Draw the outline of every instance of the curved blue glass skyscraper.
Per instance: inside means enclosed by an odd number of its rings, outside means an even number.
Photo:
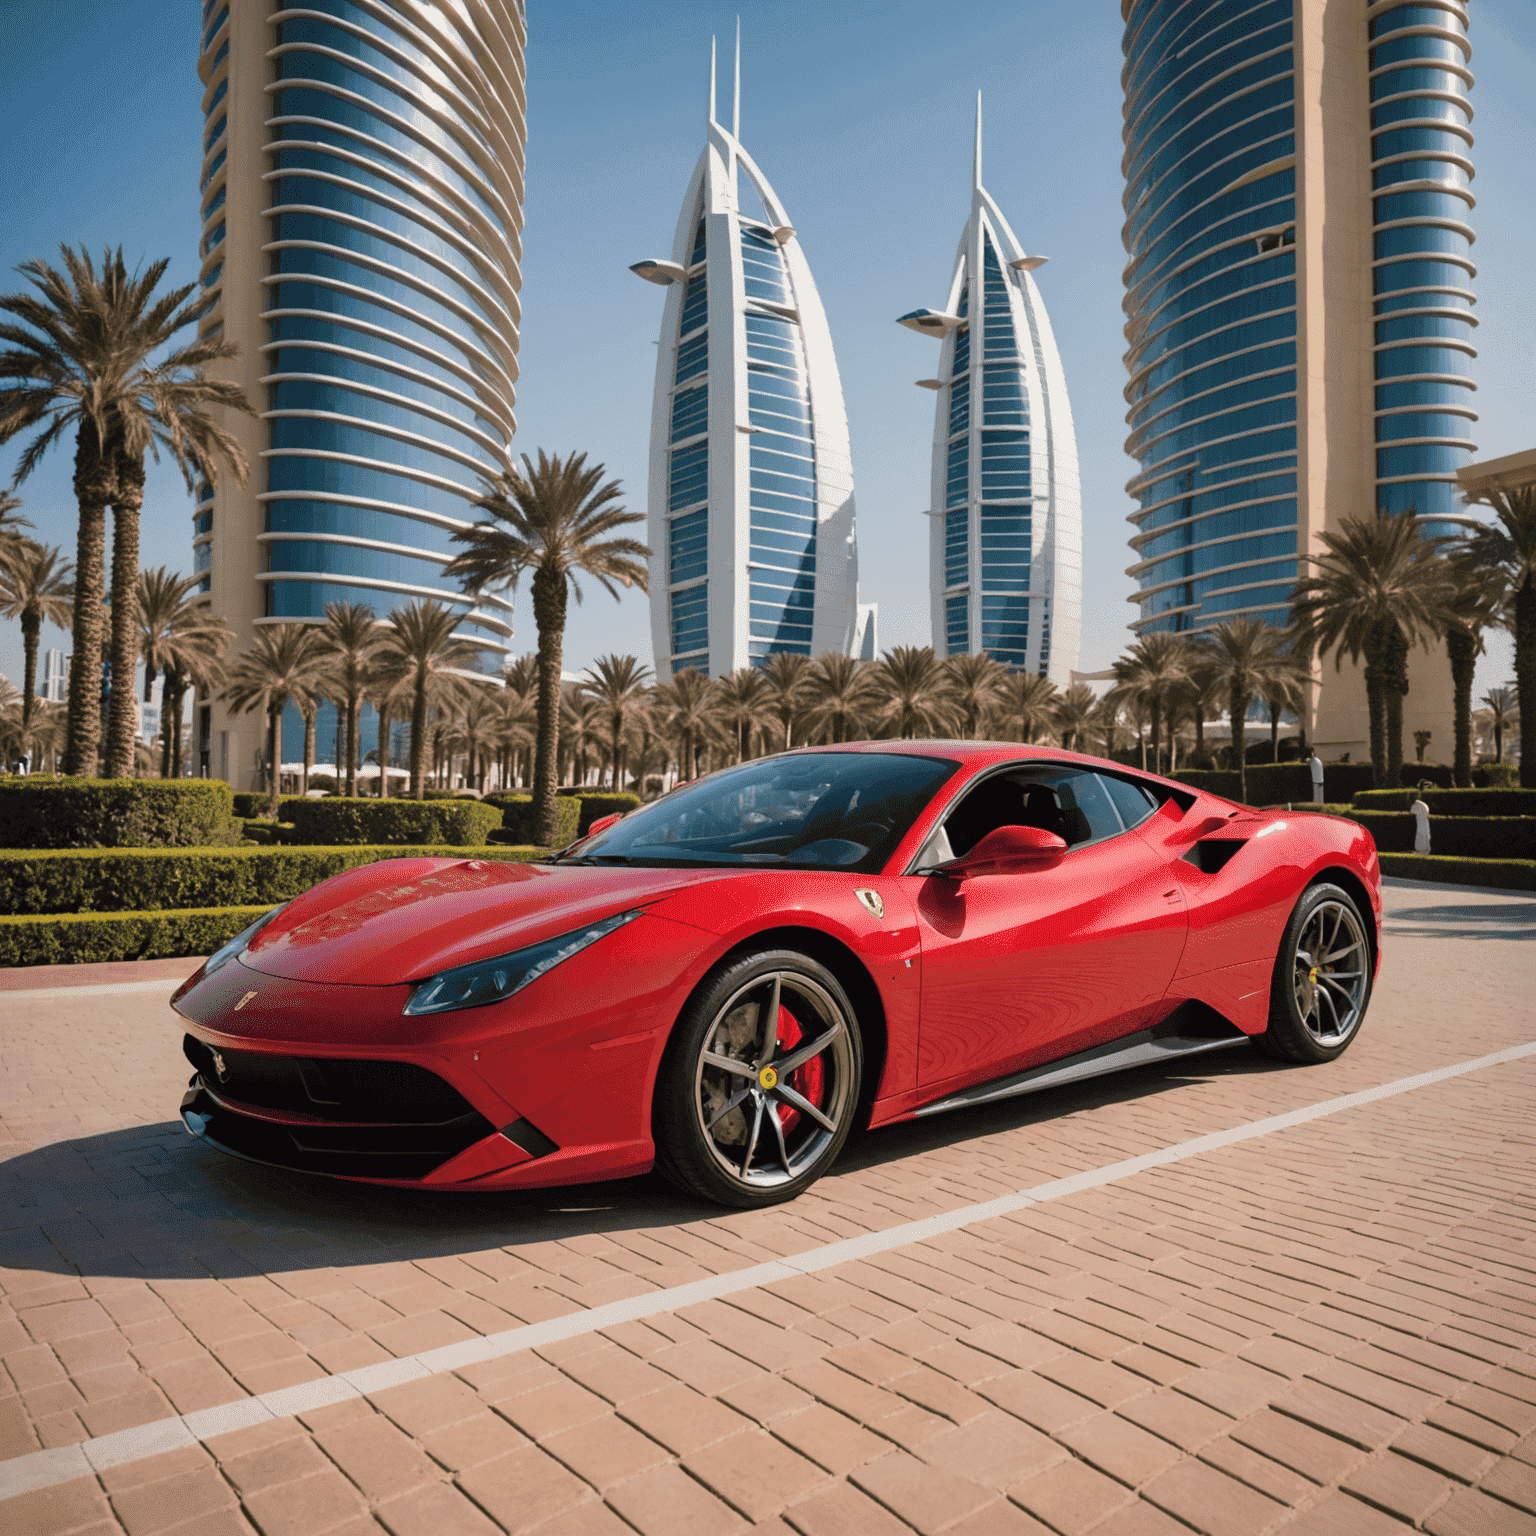
[[[448,602],[463,615],[457,630],[495,660],[511,635],[510,603],[490,595],[473,604],[442,573],[454,531],[473,521],[481,482],[508,465],[515,395],[524,126],[524,16],[520,0],[313,0],[287,8],[265,0],[212,0],[206,10],[200,73],[205,81],[204,241],[205,333],[222,329],[242,350],[234,369],[261,418],[242,430],[254,470],[250,489],[200,487],[194,553],[213,607],[235,627],[237,650],[261,622],[322,619],[328,601],[366,602],[381,616],[419,597]],[[204,720],[209,771],[239,778],[246,764],[213,746],[214,729],[245,730],[247,722]]]
[[[1439,517],[1456,505],[1455,470],[1471,458],[1473,333],[1470,54],[1462,0],[1391,4],[1336,0],[1123,0],[1128,451],[1141,465],[1131,490],[1138,632],[1197,631],[1244,614],[1284,625],[1295,577],[1341,517],[1381,509]],[[1352,683],[1328,667],[1312,709],[1319,744],[1344,750],[1357,741]],[[1449,689],[1442,659],[1417,664],[1408,714],[1450,749]]]

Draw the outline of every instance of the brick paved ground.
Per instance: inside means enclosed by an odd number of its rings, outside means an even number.
[[[809,1536],[910,1532],[1243,1536],[1278,1527],[1315,1536],[1424,1529],[1445,1536],[1536,1531],[1536,1057],[1464,1076],[855,1263],[411,1383],[0,1502],[4,1532],[364,1533],[710,1536],[754,1527]],[[1360,1041],[1328,1068],[1280,1069],[1236,1052],[872,1134],[809,1196],[769,1213],[721,1214],[682,1201],[650,1179],[528,1196],[434,1196],[348,1188],[230,1162],[187,1138],[173,1114],[187,1071],[161,995],[0,997],[0,1461],[798,1252],[1536,1038],[1536,899],[1392,883],[1385,974]]]

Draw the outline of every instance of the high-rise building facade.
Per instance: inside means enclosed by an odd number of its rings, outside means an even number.
[[[1458,0],[1248,0],[1123,0],[1128,451],[1142,467],[1131,483],[1139,633],[1196,631],[1245,614],[1283,625],[1299,566],[1343,515],[1413,510],[1433,520],[1457,507],[1456,470],[1472,456],[1473,264],[1470,62],[1466,7]],[[1359,680],[1328,665],[1311,721],[1320,745],[1343,749],[1363,738]],[[1404,719],[1432,728],[1440,751],[1450,750],[1449,678],[1443,660],[1421,653]]]
[[[981,121],[978,101],[971,209],[960,241],[945,308],[916,310],[899,321],[920,334],[943,338],[938,378],[919,382],[937,391],[930,508],[930,577],[932,632],[939,657],[985,652],[1008,667],[1044,675],[1065,689],[1078,662],[1081,617],[1082,513],[1075,434],[1062,365],[1034,274],[1046,258],[1028,255],[981,181]]]
[[[809,267],[781,201],[739,141],[739,49],[732,127],[717,122],[712,57],[706,146],[684,196],[670,260],[639,261],[631,270],[666,287],[651,428],[648,531],[654,653],[660,681],[690,667],[712,676],[763,663],[775,653],[874,655],[874,612],[858,603],[854,491],[846,414],[830,333]]]
[[[238,343],[239,357],[222,368],[243,387],[258,416],[228,421],[253,466],[250,483],[198,487],[193,560],[209,604],[233,627],[238,652],[262,623],[322,620],[328,601],[366,602],[381,616],[419,597],[442,600],[463,614],[458,631],[492,661],[509,648],[511,605],[491,595],[473,604],[441,572],[456,550],[450,535],[473,522],[482,480],[509,466],[517,361],[525,122],[524,59],[526,28],[523,0],[313,0],[288,9],[272,0],[207,0],[198,69],[204,88],[202,284],[209,298],[200,330]],[[230,715],[217,700],[199,700],[196,769],[244,785],[256,764],[262,727],[255,715]]]

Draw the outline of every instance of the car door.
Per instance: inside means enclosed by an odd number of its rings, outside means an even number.
[[[1185,898],[1156,849],[1129,829],[1102,777],[1077,766],[1032,763],[1005,770],[972,789],[949,814],[918,860],[917,871],[932,865],[931,851],[961,855],[996,824],[1039,825],[1063,835],[1070,847],[1058,860],[1029,869],[956,881],[934,873],[911,873],[923,952],[918,1082],[924,1086],[986,1081],[1112,1040],[1154,1022],[1183,950],[1187,927]]]

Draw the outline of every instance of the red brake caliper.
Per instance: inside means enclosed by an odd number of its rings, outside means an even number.
[[[791,1074],[787,1082],[794,1091],[819,1108],[821,1104],[824,1075],[822,1059],[819,1055],[812,1058]],[[791,1013],[781,1003],[777,1023],[777,1043],[779,1052],[786,1054],[794,1050],[803,1039],[803,1031]],[[792,1129],[802,1116],[800,1111],[786,1104],[779,1104],[776,1109],[785,1132]]]

